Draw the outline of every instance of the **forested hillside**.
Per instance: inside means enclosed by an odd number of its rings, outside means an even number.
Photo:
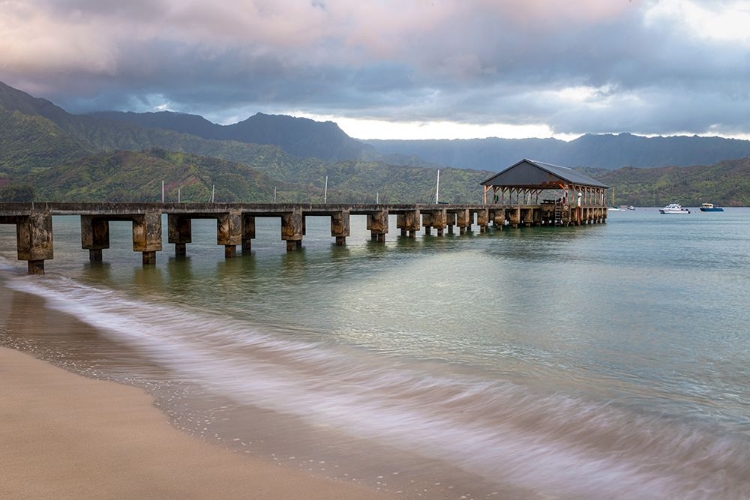
[[[598,179],[614,189],[615,195],[615,204],[622,204],[638,206],[661,206],[675,201],[687,206],[697,206],[704,202],[709,202],[726,206],[750,206],[750,157],[740,159],[723,161],[711,166],[671,167],[648,169],[627,167],[613,171],[587,170],[588,174]]]
[[[157,201],[161,196],[161,181],[167,185],[167,199],[176,200],[178,190],[183,201],[207,201],[214,186],[217,201],[271,202],[275,190],[278,201],[321,202],[326,178],[328,178],[328,202],[432,202],[435,198],[436,168],[441,170],[440,200],[456,203],[481,201],[481,181],[526,157],[582,169],[615,189],[616,204],[659,205],[676,200],[690,206],[706,201],[727,205],[750,205],[749,141],[694,137],[644,138],[627,134],[583,137],[570,143],[552,139],[443,141],[374,141],[385,155],[349,137],[333,123],[259,114],[232,126],[220,126],[196,116],[171,113],[105,113],[81,116],[73,115],[51,103],[0,83],[0,200]],[[700,161],[700,158],[718,158],[724,161]],[[613,165],[630,165],[612,170]],[[664,162],[668,167],[654,168]],[[337,161],[320,158],[327,155]]]
[[[369,162],[352,161],[330,164],[317,160],[298,165],[283,161],[259,161],[256,166],[153,148],[143,152],[117,151],[98,154],[28,175],[20,180],[20,186],[33,186],[33,199],[40,201],[161,201],[161,181],[165,182],[165,201],[207,202],[215,189],[215,202],[273,202],[275,192],[277,202],[323,203],[326,176],[328,180],[327,202],[335,203],[375,203],[376,198],[382,203],[434,202],[436,182],[435,171],[431,169],[400,167]],[[453,202],[480,202],[482,189],[479,183],[491,173],[446,169],[441,172],[441,199]]]

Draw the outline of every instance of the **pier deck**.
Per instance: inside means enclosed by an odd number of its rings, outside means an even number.
[[[162,215],[167,214],[168,242],[175,245],[175,255],[185,255],[187,244],[191,243],[191,220],[196,219],[215,219],[217,223],[217,244],[225,246],[225,257],[235,257],[237,246],[242,245],[242,252],[249,252],[255,237],[255,217],[277,217],[281,219],[281,240],[286,242],[288,252],[300,248],[305,234],[305,216],[327,216],[331,218],[331,235],[338,245],[344,245],[350,234],[350,215],[364,215],[373,241],[384,242],[389,229],[389,215],[397,215],[397,226],[402,236],[413,237],[422,229],[429,235],[434,228],[439,236],[452,234],[455,226],[464,235],[475,223],[483,233],[490,225],[501,230],[505,227],[560,226],[606,223],[607,207],[602,204],[567,205],[554,201],[545,201],[540,204],[317,204],[195,203],[0,203],[0,224],[16,224],[18,259],[28,261],[28,274],[44,274],[44,260],[54,259],[52,216],[76,215],[81,217],[81,247],[88,250],[91,261],[102,261],[102,251],[109,248],[109,221],[131,221],[133,225],[133,250],[143,253],[143,265],[156,264],[156,252],[162,251]]]

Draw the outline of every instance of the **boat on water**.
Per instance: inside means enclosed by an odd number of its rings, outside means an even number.
[[[679,204],[675,203],[671,203],[658,210],[662,214],[690,214],[690,209],[684,208]]]
[[[709,203],[703,203],[699,209],[703,212],[722,212],[724,211],[722,207]]]

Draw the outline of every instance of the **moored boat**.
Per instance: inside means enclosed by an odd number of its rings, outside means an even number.
[[[684,208],[679,204],[675,203],[671,203],[658,210],[662,214],[689,214],[691,210]]]
[[[709,203],[703,203],[699,209],[703,212],[722,212],[724,211],[722,207]]]

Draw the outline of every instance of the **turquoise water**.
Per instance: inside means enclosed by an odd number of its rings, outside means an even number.
[[[573,228],[537,228],[410,239],[396,236],[395,219],[385,245],[371,242],[363,220],[353,216],[346,248],[335,247],[327,218],[308,218],[303,250],[287,254],[276,219],[259,219],[252,254],[225,261],[213,221],[195,221],[187,259],[176,259],[167,239],[154,267],[144,268],[132,247],[129,223],[111,223],[111,249],[104,251],[104,263],[90,263],[80,244],[80,223],[77,217],[55,217],[55,256],[43,277],[24,276],[25,264],[15,261],[15,230],[0,226],[1,278],[10,293],[43,296],[49,307],[70,314],[96,329],[96,340],[70,332],[46,339],[43,333],[23,341],[51,345],[58,358],[76,357],[79,370],[152,386],[177,425],[204,437],[322,475],[358,481],[409,498],[688,498],[749,498],[750,490],[750,209],[736,208],[718,214],[660,215],[654,207],[633,211],[609,213],[608,224]],[[5,321],[6,344],[17,338],[18,324]]]

